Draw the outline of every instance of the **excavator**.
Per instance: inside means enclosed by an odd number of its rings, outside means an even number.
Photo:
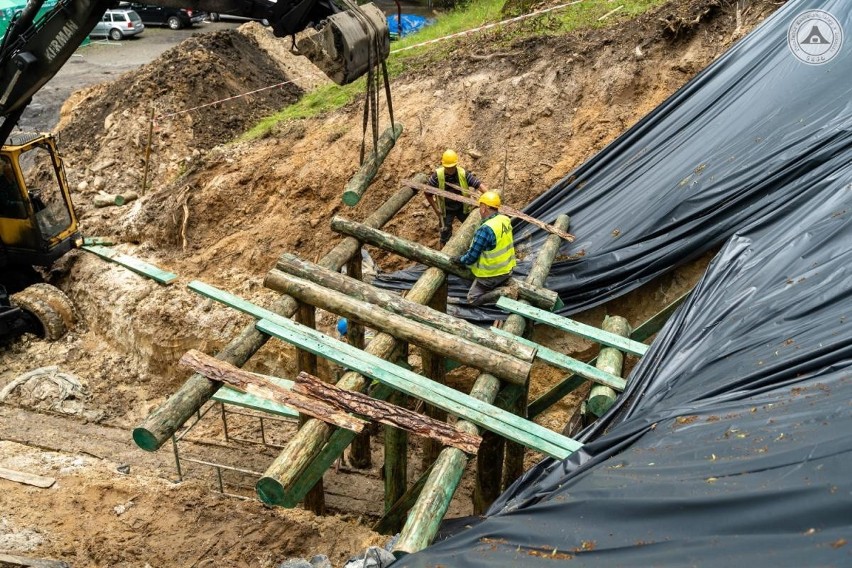
[[[67,252],[83,244],[60,154],[52,134],[12,133],[35,93],[58,72],[108,9],[118,5],[116,0],[60,0],[49,9],[43,9],[45,0],[29,0],[25,7],[14,17],[0,43],[0,219],[0,342],[29,332],[48,340],[60,339],[75,322],[75,310],[69,299],[58,289],[40,280],[34,266],[48,267]],[[343,0],[343,7],[327,0],[147,0],[150,4],[232,14],[268,20],[276,37],[293,37],[293,44],[335,82],[345,84],[353,81],[388,58],[390,40],[386,17],[374,4],[357,5],[353,0]],[[297,47],[295,33],[313,29],[301,38]]]

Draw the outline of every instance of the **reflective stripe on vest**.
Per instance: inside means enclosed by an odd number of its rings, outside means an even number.
[[[483,251],[476,263],[470,267],[472,272],[476,277],[491,277],[509,274],[516,265],[511,222],[508,216],[498,214],[482,223],[492,229],[496,237],[496,244],[494,248],[488,251]]]
[[[469,193],[465,170],[458,166],[456,168],[458,175],[459,185],[462,189],[462,196],[469,196]],[[438,182],[438,189],[445,191],[446,189],[445,172],[445,167],[440,167],[436,170],[436,174]],[[439,209],[443,218],[446,212],[445,198],[441,196],[436,196]],[[470,212],[474,207],[468,204],[463,204],[463,212],[466,214]]]

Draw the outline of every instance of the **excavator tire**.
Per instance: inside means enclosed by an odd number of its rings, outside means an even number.
[[[40,322],[42,329],[41,337],[49,341],[56,341],[65,335],[76,323],[76,317],[73,305],[68,297],[59,289],[49,284],[43,283],[36,283],[11,296],[11,302],[31,314]]]

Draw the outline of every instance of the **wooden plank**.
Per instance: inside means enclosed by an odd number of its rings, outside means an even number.
[[[524,338],[520,338],[493,326],[490,330],[497,334],[511,336],[517,341],[538,349],[537,356],[541,360],[560,368],[571,371],[591,381],[611,388],[620,392],[624,390],[627,382],[620,377],[605,372],[591,365],[587,364],[551,349],[542,346]]]
[[[497,307],[505,311],[517,314],[561,330],[620,350],[634,355],[643,356],[650,347],[642,343],[607,332],[593,326],[586,325],[519,302],[502,296],[497,303]]]
[[[33,558],[17,555],[0,553],[0,568],[13,567],[42,568],[70,568],[70,564],[63,561]]]
[[[181,358],[179,362],[213,380],[224,382],[235,388],[248,392],[257,396],[270,399],[293,408],[304,414],[355,432],[361,432],[367,423],[362,420],[347,414],[326,403],[267,383],[255,375],[232,365],[196,350],[189,350]]]
[[[56,482],[55,478],[42,476],[14,470],[0,467],[0,478],[19,483],[29,485],[41,488],[49,488]]]
[[[268,413],[288,418],[297,419],[299,415],[298,412],[285,405],[277,403],[268,399],[259,397],[249,393],[236,390],[227,385],[223,385],[212,397],[214,401]],[[281,378],[265,375],[255,374],[264,380],[284,389],[291,390],[293,385],[293,381]]]
[[[364,416],[381,423],[439,441],[446,445],[456,447],[470,454],[475,454],[481,441],[480,436],[473,436],[459,431],[445,422],[439,421],[391,403],[375,399],[365,394],[344,389],[322,382],[306,373],[301,372],[294,386],[294,391],[323,400],[342,410]]]
[[[528,408],[528,418],[534,418],[555,404],[585,382],[574,374],[567,376],[558,384],[532,402]],[[630,339],[641,342],[659,332],[674,312],[685,300],[691,292],[691,289],[680,296],[662,310],[635,328],[630,335]],[[590,365],[595,365],[597,356],[586,362]]]
[[[108,237],[84,237],[83,242],[84,245],[93,245],[112,246],[116,243],[110,238]]]
[[[426,378],[365,353],[353,353],[347,350],[348,346],[326,336],[318,337],[310,335],[303,330],[294,327],[294,322],[283,325],[262,318],[257,324],[258,330],[329,359],[390,386],[400,391],[430,403],[486,429],[558,459],[566,457],[582,446],[578,442],[445,386],[430,381]],[[341,344],[336,347],[332,342]]]
[[[430,476],[435,464],[430,464],[427,468],[420,476],[391,507],[388,508],[384,514],[370,529],[376,532],[383,534],[394,534],[399,532],[399,526],[404,521],[404,517],[416,501],[424,487],[429,476]]]
[[[176,274],[161,269],[144,261],[131,256],[100,245],[84,245],[81,248],[100,257],[125,267],[139,274],[152,279],[162,284],[167,285],[177,278]]]
[[[521,219],[565,240],[572,243],[576,237],[552,225],[549,225],[539,220],[522,213],[518,210],[504,205],[499,206],[499,212],[510,217]],[[441,190],[425,184],[419,183],[413,180],[407,180],[402,183],[413,189],[440,196],[444,198],[474,206],[478,206],[478,194],[474,197],[465,197],[460,194]],[[461,190],[461,188],[452,184],[446,184],[455,189]],[[470,194],[475,195],[475,191]]]

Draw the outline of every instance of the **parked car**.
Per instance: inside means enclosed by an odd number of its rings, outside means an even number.
[[[257,21],[265,26],[269,26],[270,24],[268,20],[264,18],[255,18],[242,16],[225,12],[208,12],[207,19],[211,22],[215,22],[223,20],[243,22],[250,21]]]
[[[135,11],[128,9],[109,9],[103,16],[101,21],[97,23],[89,35],[93,37],[107,37],[112,40],[117,41],[142,33],[145,28],[143,21]]]
[[[142,21],[145,25],[165,25],[174,30],[182,29],[201,22],[206,18],[206,13],[200,10],[177,8],[149,5],[130,2],[121,6],[134,10],[141,17]]]

